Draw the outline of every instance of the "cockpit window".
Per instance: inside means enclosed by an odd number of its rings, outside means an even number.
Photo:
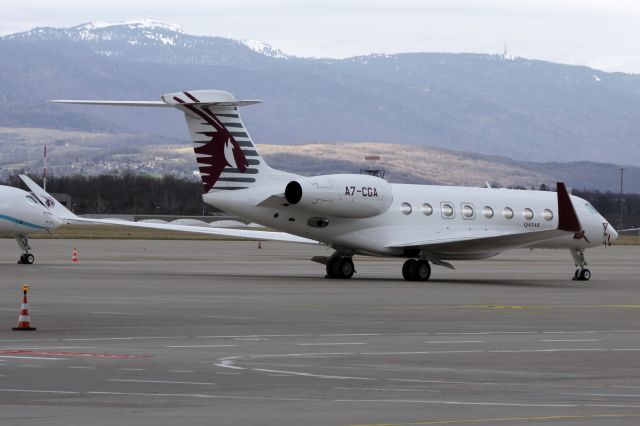
[[[31,195],[27,195],[25,198],[29,204],[35,205],[39,204],[37,200],[32,196]]]
[[[594,214],[598,214],[597,210],[590,204],[589,203],[585,203],[586,208],[588,209],[590,213]]]

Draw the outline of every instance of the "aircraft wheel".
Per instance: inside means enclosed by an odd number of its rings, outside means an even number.
[[[408,259],[408,260],[404,262],[402,269],[402,274],[405,280],[408,281],[415,281],[417,277],[416,271],[417,269],[417,264],[418,262],[414,259]]]
[[[591,277],[591,273],[589,269],[583,269],[580,271],[579,278],[580,280],[584,281],[588,281]]]
[[[33,255],[29,253],[24,255],[24,262],[22,263],[29,264],[33,264],[35,259],[34,255]]]
[[[331,257],[333,258],[330,258],[326,265],[326,268],[327,278],[338,278],[339,270],[339,266],[338,264],[340,259],[336,257]]]
[[[416,262],[415,275],[415,281],[426,281],[429,279],[431,272],[431,268],[428,261],[423,259],[421,259]]]
[[[340,259],[338,263],[339,267],[339,277],[345,279],[351,279],[355,271],[354,265],[351,259],[346,257]]]

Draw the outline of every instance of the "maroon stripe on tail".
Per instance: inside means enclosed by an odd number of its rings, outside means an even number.
[[[244,154],[235,139],[213,113],[205,108],[201,109],[189,104],[175,96],[174,100],[190,111],[203,119],[208,124],[216,130],[215,132],[203,132],[202,134],[211,138],[209,142],[204,145],[194,148],[196,154],[207,155],[197,159],[198,162],[206,165],[199,168],[204,187],[204,193],[208,192],[215,184],[226,167],[236,168],[241,172],[245,172],[249,164]],[[233,157],[236,165],[229,164],[225,156],[225,146],[231,142]],[[186,92],[184,92],[187,97],[195,102],[199,102],[197,98]]]

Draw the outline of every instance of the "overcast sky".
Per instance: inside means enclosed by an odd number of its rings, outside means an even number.
[[[68,27],[91,21],[115,22],[152,16],[156,19],[180,25],[187,33],[245,39],[256,39],[270,44],[288,54],[303,56],[344,57],[372,53],[391,53],[415,51],[499,53],[507,42],[509,54],[564,63],[586,65],[605,70],[640,73],[640,1],[636,0],[397,0],[327,0],[316,2],[300,0],[192,0],[188,2],[148,0],[114,0],[95,2],[84,0],[1,0],[0,34],[19,32],[38,26]]]

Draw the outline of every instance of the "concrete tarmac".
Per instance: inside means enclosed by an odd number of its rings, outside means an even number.
[[[640,425],[640,246],[617,246],[586,251],[593,278],[588,282],[572,282],[573,264],[569,251],[513,251],[485,261],[455,262],[456,271],[434,267],[429,283],[411,283],[401,280],[401,259],[355,258],[357,273],[351,281],[324,279],[324,266],[308,261],[312,256],[329,254],[327,248],[263,242],[260,250],[255,242],[196,241],[32,240],[36,265],[15,265],[19,253],[14,240],[0,240],[0,424],[14,425],[350,425],[481,424],[528,425]],[[23,283],[30,284],[29,302],[34,332],[15,332]],[[80,262],[70,262],[73,245],[78,247]]]

